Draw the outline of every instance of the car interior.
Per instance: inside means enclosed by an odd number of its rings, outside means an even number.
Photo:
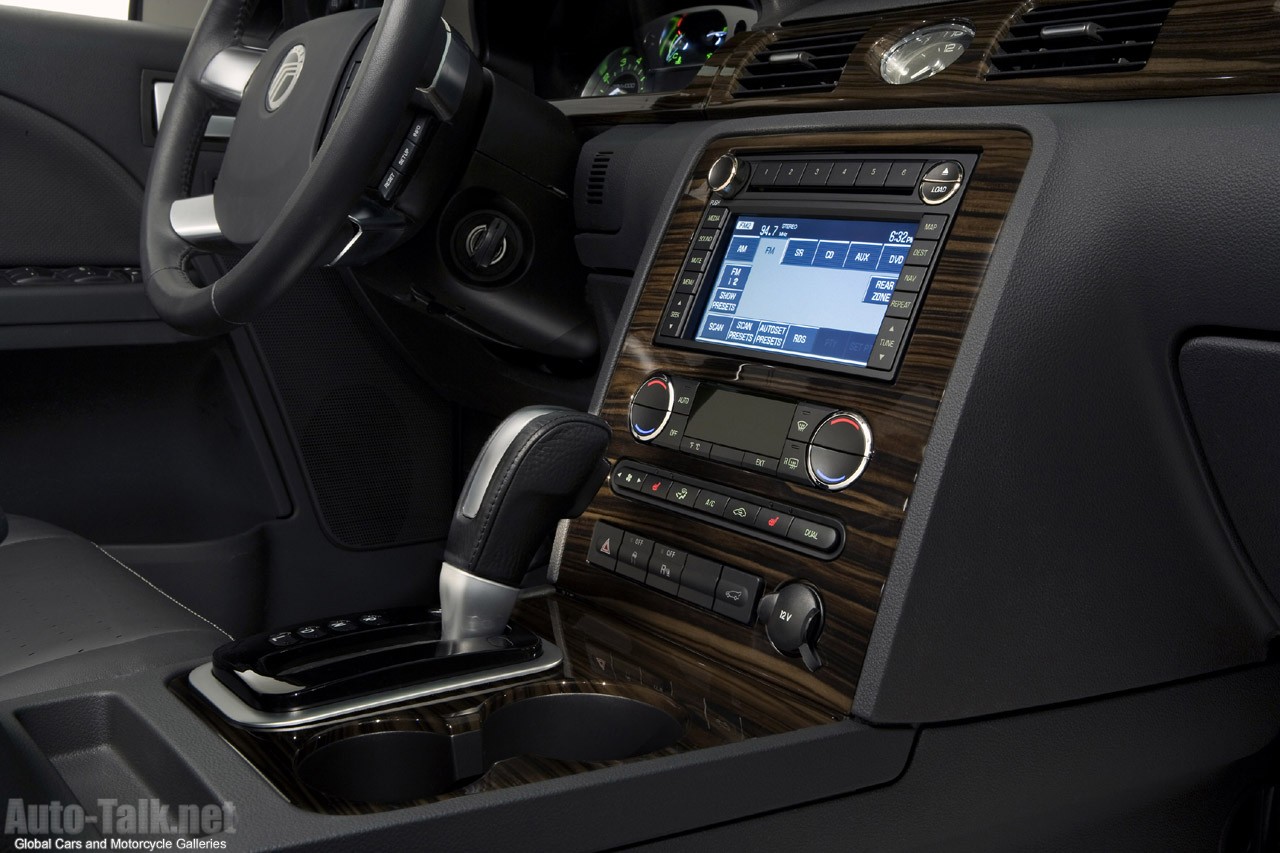
[[[1280,283],[1271,165],[1280,170],[1280,5],[1267,0],[254,0],[198,1],[188,21],[136,0],[126,21],[0,6],[0,790],[8,848],[306,850],[1280,851],[1280,489]]]

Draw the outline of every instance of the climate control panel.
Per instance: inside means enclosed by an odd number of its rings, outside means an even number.
[[[629,426],[633,439],[823,490],[836,491],[847,488],[863,474],[873,454],[872,428],[862,414],[813,403],[789,401],[757,395],[667,374],[655,374],[645,379],[632,395],[629,411]]]

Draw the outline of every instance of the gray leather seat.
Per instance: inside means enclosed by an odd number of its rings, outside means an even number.
[[[230,638],[223,630],[170,597],[91,542],[52,525],[18,516],[8,516],[8,536],[3,531],[4,514],[0,512],[0,661],[0,700],[139,671],[204,656]]]

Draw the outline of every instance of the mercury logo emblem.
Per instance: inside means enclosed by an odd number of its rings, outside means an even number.
[[[267,110],[273,112],[278,109],[289,97],[296,85],[304,65],[306,54],[304,45],[298,44],[291,48],[285,56],[267,90]]]

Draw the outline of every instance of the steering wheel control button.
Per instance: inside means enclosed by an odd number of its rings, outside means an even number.
[[[346,618],[332,620],[325,625],[328,629],[336,633],[346,633],[354,631],[358,629],[357,624],[351,620]]]
[[[851,412],[838,412],[825,418],[820,424],[811,437],[811,443],[816,446],[827,448],[849,454],[864,456],[869,455],[870,439],[870,427],[861,416]]]
[[[274,646],[285,647],[296,644],[299,640],[290,632],[285,631],[273,634],[268,637],[268,642]]]
[[[760,602],[757,612],[760,621],[764,623],[767,637],[778,652],[789,657],[800,657],[811,672],[821,667],[822,663],[817,651],[817,644],[824,626],[824,613],[821,597],[816,589],[807,583],[792,581],[780,586],[777,591],[764,597]]]
[[[723,566],[715,594],[714,612],[745,624],[751,624],[755,617],[755,609],[762,585],[761,578],[728,566]]]
[[[403,174],[407,174],[416,159],[419,147],[412,142],[406,140],[402,145],[393,161],[393,167]]]
[[[623,544],[626,535],[622,529],[602,522],[597,522],[594,529],[590,548],[588,552],[587,562],[592,565],[610,571],[615,571],[617,555]]]
[[[318,626],[312,625],[297,628],[295,632],[300,639],[306,640],[317,639],[325,636],[325,632]]]
[[[798,518],[793,521],[786,537],[794,542],[824,551],[830,551],[839,539],[836,530],[827,525]]]
[[[731,198],[747,186],[750,175],[750,166],[745,162],[730,154],[720,155],[712,165],[708,174],[708,185],[712,193],[722,198]]]
[[[680,578],[689,555],[685,552],[669,546],[657,544],[650,559],[645,584],[673,596],[678,594]]]
[[[385,202],[390,202],[397,196],[403,187],[405,180],[405,176],[393,167],[387,170],[379,184],[378,190],[380,198]]]
[[[406,141],[416,146],[420,146],[426,138],[431,127],[432,121],[430,117],[424,114],[419,114],[412,122],[406,135]]]

